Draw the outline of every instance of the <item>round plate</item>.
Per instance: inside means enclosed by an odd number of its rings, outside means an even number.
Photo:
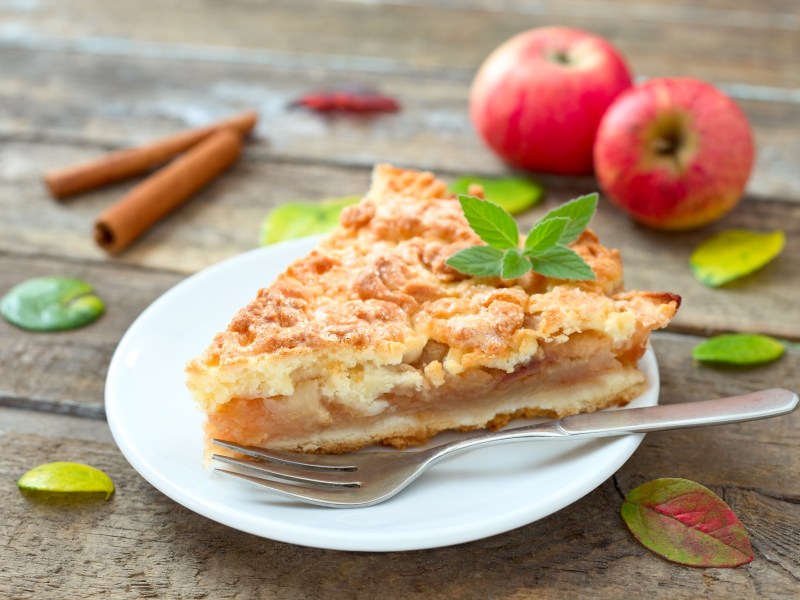
[[[584,441],[541,441],[494,446],[463,454],[433,468],[403,492],[386,502],[366,508],[329,509],[291,501],[244,482],[235,481],[203,468],[203,418],[184,385],[184,363],[201,353],[217,331],[224,329],[235,312],[253,298],[259,288],[268,284],[294,259],[307,254],[316,244],[319,238],[305,238],[257,249],[222,262],[186,279],[152,303],[129,328],[112,358],[106,383],[105,399],[108,421],[114,438],[128,461],[146,480],[175,501],[204,516],[243,531],[281,541],[322,548],[365,551],[391,551],[430,548],[470,541],[511,530],[549,515],[584,496],[619,469],[640,444],[643,434]],[[650,383],[649,390],[628,406],[648,406],[657,404],[659,384],[656,360],[650,349],[640,363]],[[438,444],[459,434],[442,434],[432,442]]]

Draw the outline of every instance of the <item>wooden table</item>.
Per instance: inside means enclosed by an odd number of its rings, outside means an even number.
[[[467,116],[467,89],[476,67],[492,48],[521,29],[553,23],[588,28],[610,38],[627,56],[638,77],[689,75],[717,83],[739,101],[755,128],[759,158],[745,201],[725,220],[697,233],[660,234],[637,227],[606,203],[594,221],[602,240],[623,250],[628,286],[680,292],[685,303],[671,328],[652,340],[661,365],[663,403],[702,399],[777,386],[800,389],[800,351],[795,344],[777,364],[749,370],[716,370],[692,363],[690,349],[710,333],[754,330],[798,342],[800,333],[800,6],[789,0],[661,0],[577,1],[401,0],[390,2],[326,2],[307,0],[244,2],[45,0],[0,3],[0,293],[28,277],[52,274],[77,276],[92,282],[107,304],[107,314],[89,328],[58,334],[31,334],[0,323],[0,596],[16,598],[160,597],[223,598],[478,597],[507,598],[620,597],[635,589],[641,597],[788,597],[800,594],[800,413],[767,422],[650,435],[622,469],[585,498],[543,520],[495,537],[454,547],[402,553],[352,553],[305,548],[255,537],[212,522],[172,502],[145,482],[121,456],[104,421],[103,384],[109,359],[123,332],[152,300],[193,272],[257,245],[259,223],[270,208],[286,201],[358,193],[366,189],[371,164],[380,161],[429,168],[449,178],[462,173],[500,174],[505,167],[477,141]],[[262,113],[256,139],[234,168],[118,258],[108,258],[90,239],[91,220],[136,182],[121,184],[62,203],[53,202],[42,187],[43,172],[251,108]],[[687,568],[668,563],[638,545],[620,522],[619,509],[623,494],[644,481],[663,476],[686,477],[711,487],[730,504],[750,532],[757,556],[750,565],[733,570]],[[716,231],[733,227],[786,231],[787,245],[780,259],[738,283],[713,291],[691,277],[686,260],[694,245]],[[53,460],[77,460],[105,469],[117,483],[117,493],[109,503],[69,509],[26,502],[14,481],[30,467]],[[286,106],[302,92],[353,82],[375,86],[403,101],[402,113],[372,119],[328,118]],[[550,191],[544,208],[597,187],[592,179],[545,179]],[[527,225],[539,212],[521,218]]]

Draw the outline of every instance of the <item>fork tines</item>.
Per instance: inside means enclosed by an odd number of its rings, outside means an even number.
[[[212,444],[249,456],[274,463],[289,465],[302,469],[326,471],[354,471],[358,469],[346,455],[327,455],[321,456],[273,450],[257,447],[240,445],[232,442],[213,438]]]
[[[211,457],[216,461],[254,472],[270,480],[287,481],[297,484],[334,489],[350,489],[360,487],[361,483],[354,474],[356,468],[343,460],[341,465],[325,465],[313,463],[314,455],[308,456],[240,445],[220,440],[213,440],[214,444],[236,451],[252,458],[238,458],[215,454]],[[217,472],[236,477],[255,483],[267,483],[262,479],[225,469],[215,468]]]

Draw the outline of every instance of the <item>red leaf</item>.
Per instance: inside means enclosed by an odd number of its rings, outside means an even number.
[[[654,480],[637,487],[626,496],[621,509],[622,518],[635,537],[649,549],[671,561],[690,566],[709,567],[734,567],[751,562],[754,556],[751,544],[745,528],[727,504],[706,487],[686,479],[665,478]]]
[[[361,113],[382,112],[397,112],[400,108],[400,104],[395,98],[378,93],[359,90],[340,90],[311,93],[304,95],[294,102],[293,105],[300,106],[319,112],[330,112],[335,111]]]

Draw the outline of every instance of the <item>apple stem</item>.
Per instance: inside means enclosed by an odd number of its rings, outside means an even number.
[[[673,136],[662,137],[658,137],[652,140],[651,145],[651,149],[656,153],[663,156],[672,155],[679,149],[682,143],[681,136],[679,135],[671,135]]]
[[[563,51],[554,51],[549,55],[549,59],[556,64],[567,65],[571,64],[571,60],[567,52]]]

